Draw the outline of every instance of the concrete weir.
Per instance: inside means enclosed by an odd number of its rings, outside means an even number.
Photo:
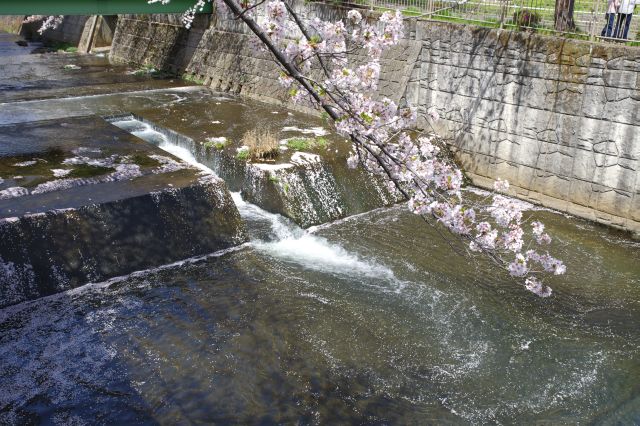
[[[235,246],[246,240],[243,223],[224,182],[214,175],[206,173],[141,140],[95,116],[4,125],[0,130],[0,307],[22,302],[112,277]]]
[[[136,114],[122,114],[105,118],[113,124],[161,148],[174,146],[187,151],[200,163],[210,168],[226,182],[231,190],[241,192],[243,199],[273,213],[281,214],[304,228],[321,224],[403,201],[401,195],[389,190],[384,180],[361,169],[352,170],[347,167],[346,160],[350,146],[339,139],[325,142],[332,148],[308,147],[303,151],[285,149],[280,151],[277,159],[271,162],[249,161],[236,157],[242,145],[241,139],[226,140],[221,147],[215,148],[211,139],[201,139],[197,141],[183,133],[197,133],[201,124],[189,122],[188,126],[181,125],[182,120],[175,120],[170,123],[175,129],[166,127]],[[323,132],[322,128],[312,129],[295,129],[308,132],[317,131]],[[282,139],[279,146],[286,147],[287,139]],[[282,137],[291,131],[282,132]]]

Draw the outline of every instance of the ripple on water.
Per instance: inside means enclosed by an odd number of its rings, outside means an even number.
[[[35,401],[45,400],[55,414],[82,418],[109,413],[119,419],[164,415],[177,422],[184,418],[178,407],[188,407],[194,419],[226,418],[241,422],[250,416],[284,422],[312,417],[325,422],[366,418],[411,423],[434,417],[443,421],[504,422],[516,416],[523,421],[589,419],[595,414],[589,408],[615,405],[638,375],[637,361],[629,361],[639,349],[620,349],[616,337],[602,338],[581,327],[572,329],[522,305],[497,304],[486,287],[465,295],[462,284],[441,272],[428,271],[427,264],[415,264],[413,272],[402,268],[400,262],[388,262],[386,243],[378,252],[370,239],[361,239],[356,220],[319,230],[324,236],[289,236],[288,249],[258,241],[222,256],[149,272],[26,304],[0,316],[0,376],[4,391],[0,395],[4,419],[43,414]],[[384,291],[383,281],[405,280],[406,286],[399,292]],[[292,253],[301,249],[301,242],[314,249],[292,261]],[[383,257],[385,266],[365,260]],[[398,214],[391,209],[380,216]]]
[[[273,423],[513,423],[565,423],[638,419],[640,370],[639,290],[636,248],[609,240],[607,231],[594,229],[583,235],[569,219],[544,211],[531,212],[549,219],[548,228],[557,232],[560,251],[570,269],[565,279],[554,284],[554,298],[539,300],[480,260],[470,262],[453,254],[448,242],[403,207],[382,209],[305,231],[279,216],[244,202],[238,193],[232,195],[254,238],[240,248],[88,286],[0,311],[0,423],[48,422],[90,422],[103,418],[120,423],[168,422]],[[182,159],[194,159],[145,127],[135,128],[144,137],[153,139]],[[167,95],[167,102],[182,100]]]

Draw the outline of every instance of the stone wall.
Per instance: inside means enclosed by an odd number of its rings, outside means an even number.
[[[429,128],[426,112],[431,107],[437,108],[442,118],[434,127],[448,140],[474,183],[486,187],[497,177],[508,178],[519,197],[603,223],[640,232],[640,182],[637,171],[640,166],[640,137],[638,133],[640,48],[606,45],[444,23],[418,21],[408,25],[405,39],[383,57],[380,88],[377,94],[417,107],[420,127]],[[119,61],[145,63],[190,75],[217,90],[228,91],[270,102],[286,102],[286,92],[277,84],[278,69],[266,54],[254,51],[249,45],[247,30],[234,19],[200,16],[190,33],[181,28],[177,15],[120,16],[112,48],[112,58]],[[326,19],[337,19],[345,12],[327,5],[309,4],[302,6],[305,14]]]
[[[417,22],[415,37],[422,42],[423,48],[407,93],[407,101],[419,109],[422,127],[427,126],[426,111],[431,106],[437,108],[443,119],[435,126],[439,132],[449,138],[465,170],[478,185],[487,187],[496,176],[508,179],[519,197],[614,226],[640,231],[640,121],[640,49],[598,44],[519,33],[432,22]]]
[[[187,31],[181,26],[178,15],[123,15],[119,17],[110,56],[114,61],[143,63],[189,75],[216,90],[227,91],[268,102],[286,102],[288,98],[287,92],[278,82],[279,69],[267,53],[259,51],[251,46],[249,32],[242,23],[230,17],[198,16],[191,30]],[[420,43],[404,39],[397,48],[386,53],[384,57],[385,71],[381,77],[378,94],[400,101],[421,48]],[[327,19],[339,19],[344,11],[318,4],[297,4],[298,9],[306,14]],[[318,113],[309,109],[297,107],[307,112]],[[358,60],[364,60],[365,56],[360,56]]]

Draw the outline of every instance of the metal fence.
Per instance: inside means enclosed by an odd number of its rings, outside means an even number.
[[[490,27],[528,31],[544,34],[551,34],[590,40],[599,40],[618,43],[640,44],[640,17],[632,17],[627,39],[600,36],[606,23],[605,14],[608,4],[608,0],[575,0],[573,19],[576,27],[570,31],[560,32],[556,31],[554,22],[555,0],[348,0],[342,4],[377,10],[392,10],[399,9],[407,16],[421,17],[427,19],[473,24]]]

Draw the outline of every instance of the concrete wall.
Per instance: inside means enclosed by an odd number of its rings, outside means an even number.
[[[288,98],[287,92],[277,81],[279,70],[268,54],[252,47],[248,31],[242,23],[230,17],[198,16],[191,30],[187,31],[181,26],[178,15],[120,15],[111,52],[111,58],[116,61],[142,63],[191,75],[217,90],[228,91],[269,102],[286,102]],[[395,49],[384,55],[385,71],[381,78],[379,94],[400,101],[422,45],[406,39]],[[307,14],[327,19],[339,19],[344,11],[316,4],[298,5],[299,9]],[[364,55],[358,60],[365,60]]]
[[[486,187],[496,176],[508,179],[520,197],[607,224],[640,231],[640,91],[640,49],[596,44],[556,38],[430,22],[418,22],[415,36],[424,46],[407,94],[408,101],[419,108],[422,126],[426,125],[426,109],[434,105],[444,119],[435,127],[451,141],[464,168],[476,183]]]
[[[49,30],[43,35],[48,39],[69,43],[76,46],[79,44],[85,29],[85,25],[90,16],[66,16],[60,26],[55,29]]]
[[[379,94],[416,107],[420,114],[419,125],[428,129],[427,108],[435,107],[443,118],[435,127],[450,143],[470,177],[480,186],[489,186],[497,176],[509,179],[519,197],[607,224],[640,232],[640,136],[637,124],[640,114],[640,79],[640,49],[599,44],[443,23],[420,21],[408,25],[406,36],[400,45],[384,55]],[[233,19],[201,16],[190,32],[180,28],[178,15],[135,16],[127,15],[119,18],[111,53],[113,60],[149,64],[194,76],[217,90],[229,91],[271,102],[287,102],[286,92],[277,84],[278,69],[268,56],[251,48],[246,28]],[[339,19],[343,11],[325,5],[309,4],[302,7],[307,15],[328,19]]]

